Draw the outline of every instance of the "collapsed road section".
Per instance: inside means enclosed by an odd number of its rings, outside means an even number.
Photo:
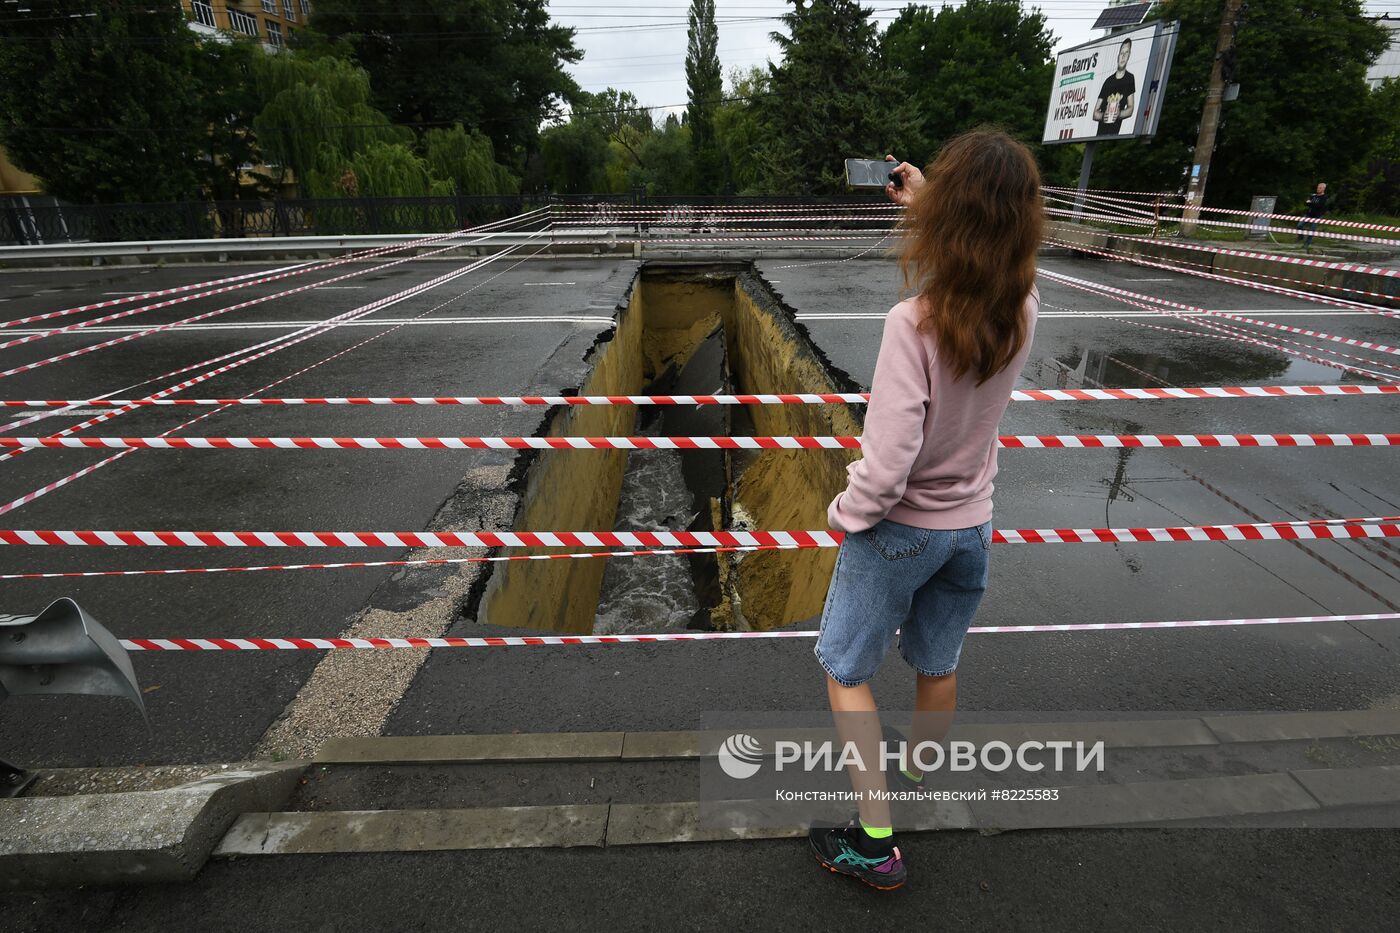
[[[520,495],[514,530],[794,530],[825,526],[825,506],[846,482],[845,466],[859,454],[849,450],[550,450],[522,452],[516,473]],[[615,328],[591,350],[589,375],[578,393],[588,395],[760,393],[861,391],[846,375],[833,368],[750,264],[644,264],[617,310]],[[819,614],[836,553],[808,549],[733,553],[518,562],[493,565],[476,618],[486,624],[572,633],[617,633],[684,629],[757,630],[779,627]],[[856,406],[833,404],[752,406],[570,406],[554,411],[541,430],[545,435],[858,435],[864,415]]]

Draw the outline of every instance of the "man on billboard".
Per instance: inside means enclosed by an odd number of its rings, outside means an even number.
[[[1126,69],[1131,55],[1131,39],[1125,39],[1119,46],[1117,61],[1117,70],[1104,81],[1094,107],[1093,119],[1098,122],[1100,135],[1112,135],[1120,133],[1123,122],[1132,116],[1135,103],[1136,82],[1132,73]]]

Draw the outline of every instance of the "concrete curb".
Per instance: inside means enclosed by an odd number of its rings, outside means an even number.
[[[319,765],[497,763],[559,761],[603,761],[684,760],[700,758],[712,753],[729,733],[697,731],[645,732],[609,732],[357,737],[327,740],[312,762]],[[1162,748],[1371,736],[1400,735],[1400,710],[1351,711],[1246,714],[1180,719],[1019,724],[966,724],[955,726],[952,737],[982,743],[998,740],[1013,744],[1050,735],[1070,741],[1104,742],[1106,748]],[[789,730],[784,734],[799,740],[808,733],[815,739],[829,738],[829,729]]]
[[[305,761],[258,765],[205,777],[166,790],[0,800],[0,890],[18,890],[42,886],[186,881],[194,877],[239,814],[279,808],[289,800],[305,767]]]
[[[213,854],[220,857],[517,848],[644,845],[796,838],[804,835],[811,810],[800,804],[775,808],[771,800],[727,800],[453,809],[252,813],[242,816]],[[990,796],[936,802],[896,817],[901,832],[975,831],[989,833],[1023,830],[1155,827],[1295,814],[1302,817],[1336,809],[1400,805],[1400,766],[1389,765],[1368,768],[1299,770],[1218,777],[1163,780],[1060,788],[1056,802],[1007,801]]]
[[[608,804],[467,809],[252,813],[241,816],[213,853],[221,857],[252,855],[466,850],[470,849],[602,846],[608,826]]]

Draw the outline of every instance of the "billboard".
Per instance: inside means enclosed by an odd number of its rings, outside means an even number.
[[[1156,131],[1179,25],[1154,22],[1135,29],[1127,30],[1060,52],[1056,61],[1042,142],[1048,144],[1151,137]]]

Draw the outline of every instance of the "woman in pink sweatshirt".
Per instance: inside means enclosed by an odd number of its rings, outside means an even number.
[[[871,799],[870,791],[887,789],[878,767],[881,729],[869,684],[898,630],[899,651],[916,673],[916,711],[911,746],[942,740],[956,703],[956,669],[963,641],[987,584],[998,425],[1031,346],[1039,302],[1034,269],[1043,220],[1039,172],[1029,149],[1000,131],[973,131],[946,143],[925,174],[906,162],[894,169],[903,183],[885,190],[906,208],[901,266],[912,297],[894,306],[886,319],[863,430],[862,458],[848,466],[848,485],[828,506],[828,524],[845,533],[828,591],[815,653],[827,676],[828,695],[841,739],[855,743],[869,769],[851,774],[860,802],[860,818],[842,826],[811,829],[810,844],[825,867],[883,889],[899,887],[907,877],[904,862],[895,844],[887,800]],[[899,790],[920,788],[924,777],[911,755],[891,777]]]

